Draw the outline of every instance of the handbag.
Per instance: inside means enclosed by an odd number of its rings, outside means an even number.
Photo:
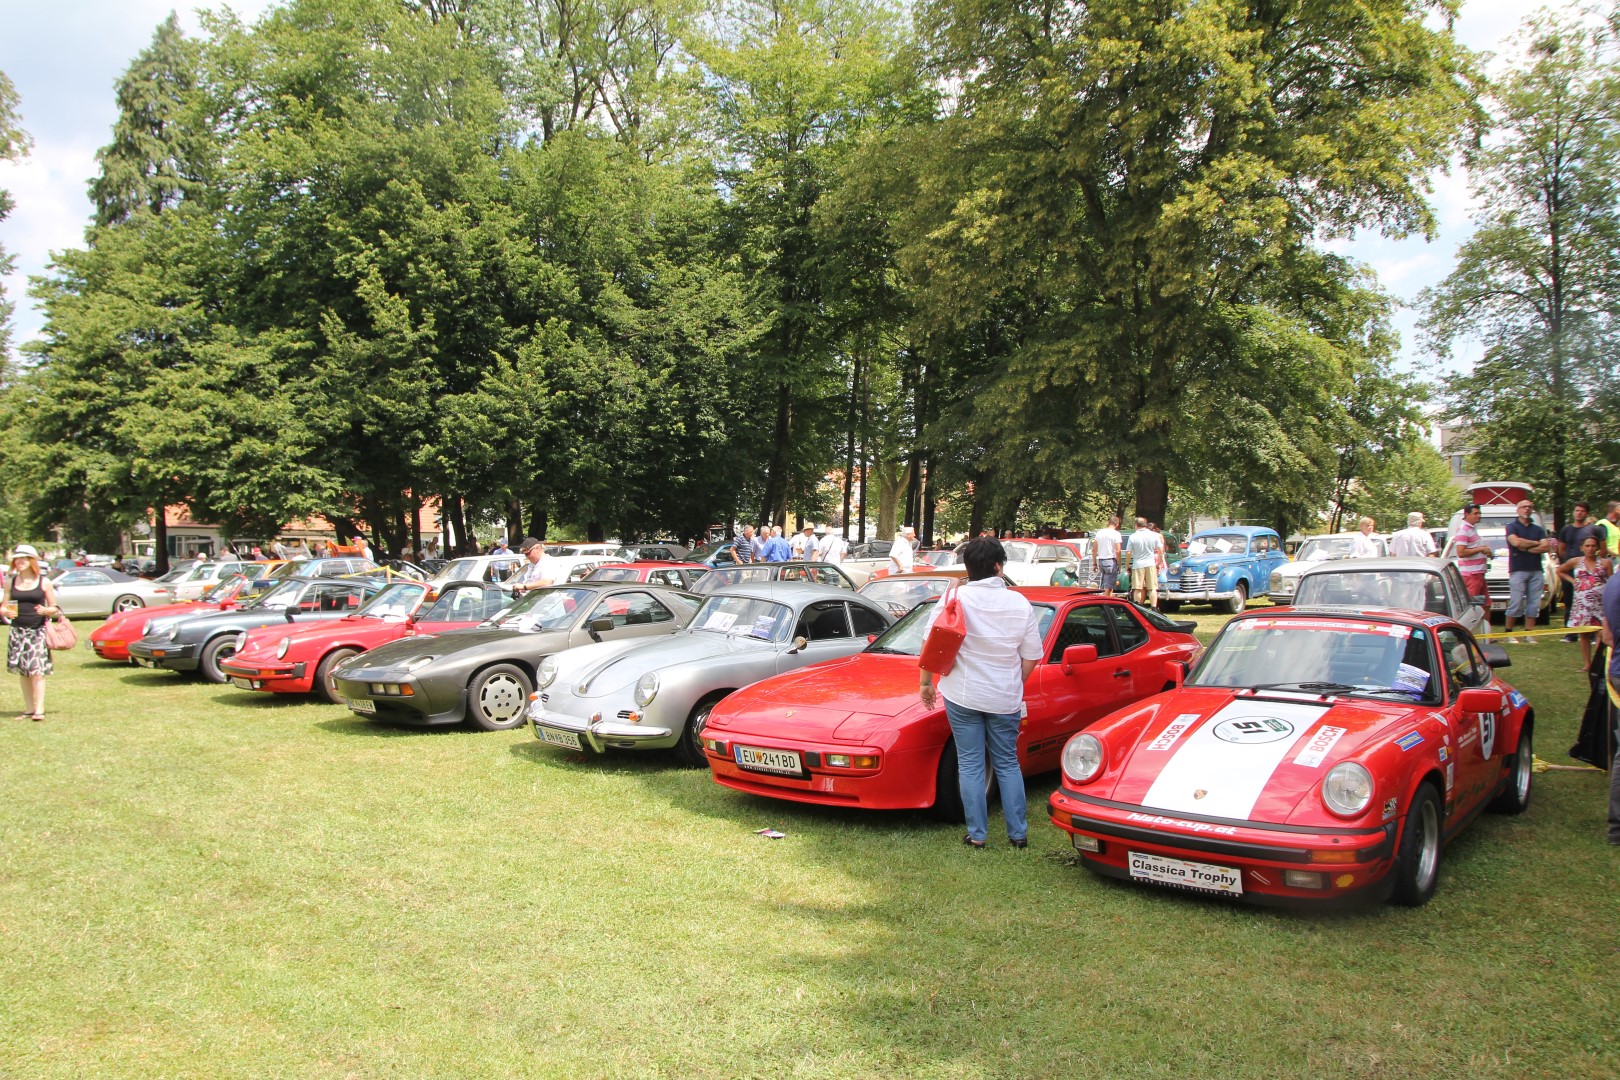
[[[78,637],[72,625],[65,616],[58,616],[45,624],[45,641],[48,649],[55,651],[71,650],[78,645]]]
[[[941,602],[942,608],[939,615],[927,633],[919,657],[919,667],[923,670],[942,675],[948,674],[952,669],[966,635],[965,617],[956,589],[952,588]]]

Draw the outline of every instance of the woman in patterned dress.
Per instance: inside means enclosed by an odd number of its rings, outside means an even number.
[[[17,719],[43,720],[45,715],[45,679],[53,670],[52,659],[45,640],[45,627],[48,619],[59,614],[54,588],[41,572],[37,550],[30,545],[19,545],[14,551],[11,561],[11,577],[5,592],[6,611],[11,621],[7,653],[7,669],[21,676],[24,711]]]
[[[1567,628],[1603,626],[1602,609],[1602,597],[1605,584],[1613,574],[1612,562],[1602,555],[1601,543],[1596,536],[1586,536],[1581,545],[1581,556],[1566,561],[1559,569],[1560,578],[1574,586],[1573,598],[1566,622]],[[1580,634],[1583,653],[1582,671],[1590,668],[1593,634]]]

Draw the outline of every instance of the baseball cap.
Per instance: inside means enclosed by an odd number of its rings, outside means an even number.
[[[521,553],[526,553],[533,548],[542,544],[543,542],[533,537],[525,537],[521,543],[519,549]]]
[[[1420,512],[1412,512],[1407,515],[1408,527],[1414,527],[1422,525],[1425,519],[1424,514]]]

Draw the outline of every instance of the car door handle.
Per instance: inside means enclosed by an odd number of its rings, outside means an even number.
[[[1128,678],[1131,676],[1131,672],[1127,669],[1120,669],[1113,673],[1113,677],[1117,679]]]

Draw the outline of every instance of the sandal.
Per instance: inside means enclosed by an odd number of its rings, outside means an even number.
[[[21,713],[14,718],[19,721],[30,720],[33,718],[32,713]]]
[[[41,713],[35,713],[30,715],[30,719],[36,722],[45,720],[45,714]]]

